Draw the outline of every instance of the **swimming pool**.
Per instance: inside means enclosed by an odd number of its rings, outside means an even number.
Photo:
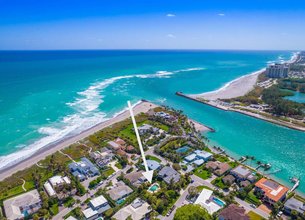
[[[186,146],[182,147],[181,147],[176,150],[177,153],[186,153],[190,148]]]
[[[150,187],[149,190],[153,192],[156,192],[154,191],[158,190],[159,186],[158,185],[154,185]]]
[[[224,202],[221,200],[215,197],[213,197],[212,200],[217,204],[222,207],[225,206],[225,202]]]
[[[121,199],[116,202],[118,205],[119,205],[123,203],[124,203],[125,199]]]

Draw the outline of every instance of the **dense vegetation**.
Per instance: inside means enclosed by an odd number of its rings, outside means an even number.
[[[199,205],[188,204],[190,205],[185,205],[177,209],[176,214],[175,212],[174,220],[210,220],[213,218],[207,213],[208,212],[204,209]]]
[[[278,85],[280,88],[285,89],[296,91],[298,91],[304,93],[305,93],[305,79],[294,79],[288,78],[290,79],[285,79],[279,80]]]
[[[265,103],[269,104],[272,108],[270,112],[277,115],[290,116],[303,116],[304,114],[303,109],[304,111],[305,105],[303,104],[284,99],[283,98],[283,97],[288,95],[291,93],[284,91],[280,90],[277,86],[273,86],[269,88],[262,91],[262,99]]]

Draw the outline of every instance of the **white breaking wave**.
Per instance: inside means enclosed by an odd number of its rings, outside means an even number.
[[[94,83],[85,90],[77,93],[79,97],[76,98],[74,102],[65,103],[76,111],[75,113],[66,116],[59,121],[48,126],[45,126],[38,129],[39,134],[46,135],[33,143],[26,146],[22,145],[18,146],[21,150],[5,156],[0,157],[0,169],[10,166],[29,157],[39,150],[49,145],[59,142],[65,138],[73,136],[82,132],[104,121],[108,120],[106,113],[100,111],[99,106],[104,102],[102,92],[106,88],[119,80],[133,78],[140,78],[144,79],[149,78],[169,78],[173,75],[182,72],[203,70],[203,68],[188,68],[190,69],[185,69],[173,71],[159,71],[153,74],[140,74],[121,76],[114,77],[106,79],[100,82]],[[113,115],[115,117],[125,111],[127,108]]]

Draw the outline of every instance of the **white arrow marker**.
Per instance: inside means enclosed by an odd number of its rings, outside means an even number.
[[[151,183],[152,181],[153,174],[153,170],[150,171],[148,168],[147,162],[145,156],[143,148],[137,126],[134,116],[132,108],[130,101],[127,101],[131,117],[133,124],[137,139],[141,154],[143,161],[143,162],[146,172],[144,172],[142,173],[145,178]]]

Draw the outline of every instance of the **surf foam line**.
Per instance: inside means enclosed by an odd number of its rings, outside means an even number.
[[[173,71],[158,71],[153,74],[139,74],[120,76],[109,78],[97,83],[94,83],[85,90],[77,93],[79,97],[76,98],[74,102],[66,103],[69,106],[75,110],[75,113],[66,116],[48,126],[43,126],[36,131],[44,136],[30,144],[26,145],[16,152],[0,157],[0,170],[11,166],[19,162],[28,158],[34,154],[39,150],[57,143],[67,138],[78,134],[118,115],[127,110],[126,108],[114,114],[112,117],[108,118],[106,113],[99,111],[99,107],[104,101],[102,91],[106,88],[119,80],[131,78],[140,78],[144,79],[149,78],[169,78],[175,74],[184,72],[204,70],[204,68],[190,68]],[[139,102],[134,105],[140,104]]]

